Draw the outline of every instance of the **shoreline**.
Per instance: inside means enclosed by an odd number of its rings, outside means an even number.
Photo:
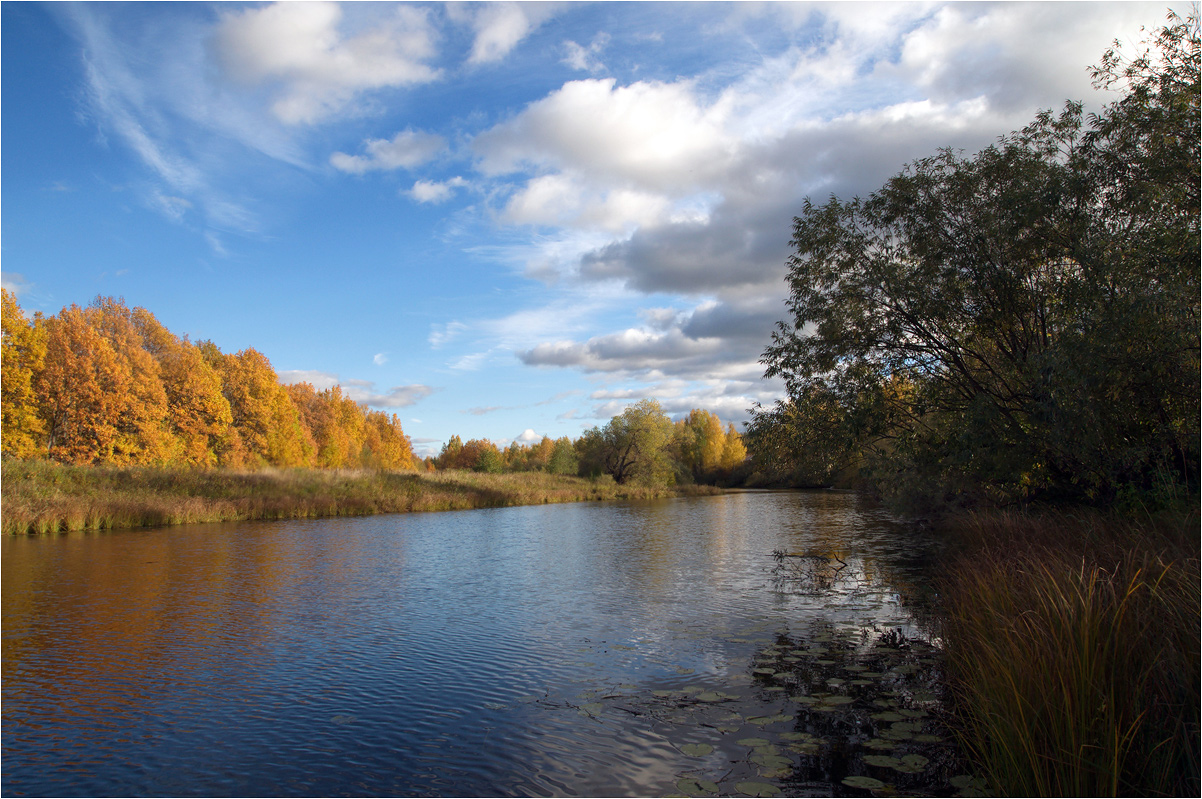
[[[603,501],[717,495],[724,489],[703,485],[652,487],[617,484],[610,479],[593,479],[536,472],[492,474],[453,470],[429,473],[406,471],[274,469],[247,471],[153,467],[73,466],[41,461],[5,461],[2,465],[0,531],[5,535],[28,535],[173,526],[179,524],[377,515],[383,513],[429,512],[586,501]]]

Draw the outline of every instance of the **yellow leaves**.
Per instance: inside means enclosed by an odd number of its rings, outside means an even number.
[[[284,388],[267,358],[253,348],[227,355],[208,340],[195,345],[172,334],[143,308],[128,309],[123,301],[100,297],[85,310],[73,305],[45,321],[39,315],[30,323],[9,291],[3,291],[2,414],[4,454],[20,457],[43,455],[66,462],[251,467],[263,465],[414,469],[412,447],[396,416],[364,409],[336,387],[317,393],[308,383]]]
[[[0,439],[5,454],[23,458],[36,455],[45,425],[38,416],[33,384],[33,375],[41,370],[45,352],[46,331],[41,319],[27,320],[15,297],[7,289],[3,289],[0,316],[3,332],[0,347],[0,361],[3,371],[3,379],[0,383]]]

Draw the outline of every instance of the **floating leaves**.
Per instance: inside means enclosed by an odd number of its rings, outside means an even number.
[[[767,783],[752,781],[744,781],[736,784],[736,790],[743,795],[755,797],[771,797],[778,796],[781,792],[779,788]]]
[[[883,788],[887,785],[879,780],[871,777],[863,776],[850,776],[842,779],[842,784],[852,787],[870,790],[878,790]]]
[[[718,787],[715,783],[699,778],[688,777],[677,780],[676,787],[685,795],[691,797],[700,797],[715,796],[720,792]]]
[[[702,757],[714,752],[713,746],[708,744],[684,744],[677,747],[684,755],[691,757]]]

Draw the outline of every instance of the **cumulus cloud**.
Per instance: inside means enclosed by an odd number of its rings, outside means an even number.
[[[663,83],[642,81],[620,87],[614,78],[573,81],[525,108],[519,115],[477,136],[473,143],[481,172],[492,175],[508,174],[530,167],[547,170],[572,170],[593,180],[626,183],[643,190],[676,192],[721,174],[729,160],[732,141],[724,130],[725,107],[705,107],[694,94],[691,82]]]
[[[412,6],[396,6],[353,33],[343,30],[343,7],[333,2],[284,2],[228,14],[219,26],[214,40],[216,52],[228,75],[244,83],[254,85],[269,84],[273,89],[272,113],[286,124],[313,124],[343,110],[360,92],[430,82],[438,77],[438,71],[426,63],[436,54],[435,33],[425,9]]]
[[[527,445],[537,443],[541,441],[543,436],[537,433],[532,428],[528,428],[520,434],[514,440],[524,445]]]
[[[458,176],[442,182],[422,180],[416,181],[409,193],[417,202],[437,204],[448,200],[455,194],[455,189],[465,187],[469,184],[466,180]]]
[[[373,356],[373,363],[378,366],[385,364],[388,360],[387,354],[383,353],[378,353]]]
[[[392,139],[372,139],[364,143],[365,155],[350,155],[336,151],[330,158],[330,163],[339,170],[354,174],[360,174],[374,170],[393,170],[401,168],[411,169],[435,158],[447,148],[446,141],[439,135],[407,129],[397,133]]]

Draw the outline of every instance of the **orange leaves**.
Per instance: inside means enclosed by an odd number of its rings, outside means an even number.
[[[317,393],[310,384],[282,387],[268,359],[253,348],[226,355],[209,340],[194,344],[169,332],[144,308],[127,309],[123,301],[100,297],[85,310],[73,305],[50,319],[27,320],[11,293],[3,292],[3,453],[23,458],[44,455],[64,462],[249,467],[268,465],[414,469],[412,447],[396,416],[361,408],[337,386]]]
[[[40,315],[28,321],[15,298],[7,289],[2,289],[2,337],[0,345],[0,361],[3,371],[3,379],[0,383],[0,439],[5,454],[28,458],[37,453],[40,439],[44,432],[44,424],[38,415],[33,383],[34,374],[42,369],[45,352],[46,330]]]

